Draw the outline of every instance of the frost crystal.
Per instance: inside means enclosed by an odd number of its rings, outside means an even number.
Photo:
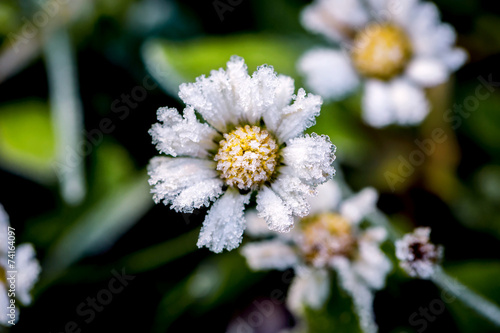
[[[396,256],[400,261],[400,265],[410,276],[425,279],[430,278],[433,274],[436,266],[442,258],[443,254],[443,250],[442,246],[437,246],[431,243],[429,238],[431,230],[429,227],[421,227],[416,229],[415,229],[413,233],[407,234],[400,240],[396,241]]]
[[[148,168],[153,197],[156,203],[162,202],[177,211],[189,212],[215,201],[205,220],[198,244],[217,252],[238,247],[246,224],[243,217],[244,206],[248,203],[250,192],[257,191],[257,214],[266,220],[268,227],[273,231],[286,232],[292,229],[295,216],[307,216],[310,206],[306,198],[316,193],[315,188],[332,177],[334,173],[335,148],[326,136],[312,135],[303,135],[303,131],[314,124],[322,103],[320,96],[308,94],[301,88],[294,96],[294,83],[290,77],[277,75],[271,66],[260,66],[250,77],[243,59],[235,56],[227,64],[227,69],[212,70],[209,77],[199,76],[194,83],[181,84],[179,95],[186,104],[182,117],[174,108],[159,108],[158,113],[159,123],[153,125],[150,131],[155,145],[160,152],[171,156],[153,158]],[[205,122],[198,120],[197,112]]]

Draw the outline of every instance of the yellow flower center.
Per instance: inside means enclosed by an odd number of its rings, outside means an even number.
[[[394,25],[385,23],[385,24],[374,23],[369,25],[365,28],[357,33],[353,42],[353,47],[351,55],[354,65],[361,74],[383,80],[388,80],[402,72],[406,65],[412,54],[411,44],[405,31]]]
[[[338,214],[329,212],[307,217],[302,220],[303,236],[300,246],[306,260],[315,264],[324,264],[333,257],[338,256],[351,256],[356,247],[356,239],[353,235],[350,222]]]
[[[225,181],[227,185],[237,187],[242,190],[246,190],[255,189],[270,179],[274,172],[277,164],[279,146],[268,131],[257,126],[247,126],[237,128],[228,134],[224,134],[224,139],[220,141],[218,152],[214,159],[217,163],[217,170],[219,170],[221,178]]]

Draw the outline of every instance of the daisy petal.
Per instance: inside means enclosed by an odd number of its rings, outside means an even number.
[[[250,268],[254,270],[266,270],[270,269],[285,270],[295,266],[298,262],[298,256],[290,246],[278,240],[270,240],[247,244],[242,249],[243,256],[245,257]]]
[[[245,233],[253,237],[264,237],[272,235],[276,234],[268,228],[266,220],[258,216],[258,212],[253,209],[246,212],[245,216],[247,227]]]
[[[378,195],[375,189],[371,188],[366,188],[361,191],[355,195],[342,202],[340,207],[340,211],[341,215],[347,218],[351,223],[357,224],[367,215],[372,212],[376,209],[376,203],[378,199]]]
[[[280,175],[272,184],[271,186],[274,192],[278,194],[288,208],[289,207],[293,215],[303,217],[309,214],[310,206],[307,198],[316,194],[315,190],[312,187],[301,182],[299,178],[286,175]]]
[[[304,130],[314,125],[316,121],[316,117],[319,115],[322,102],[321,97],[313,94],[307,94],[301,87],[298,91],[293,104],[285,107],[282,111],[282,119],[275,133],[280,143],[286,142],[290,139],[302,134]]]
[[[223,181],[218,176],[214,161],[186,158],[155,157],[150,162],[148,169],[148,173],[150,177],[149,183],[153,186],[152,192],[154,201],[157,203],[162,202],[166,204],[175,204],[171,207],[180,212],[190,213],[194,210],[203,206],[208,206],[210,202],[216,199],[222,192]],[[194,189],[197,188],[198,192]]]
[[[213,70],[208,78],[204,76],[198,77],[195,83],[185,83],[180,86],[179,97],[187,104],[193,106],[196,111],[199,112],[208,123],[221,132],[225,132],[228,126],[237,124],[243,116],[244,111],[242,103],[240,103],[238,92],[242,91],[248,88],[250,78],[247,72],[247,67],[242,58],[233,56],[227,64],[227,72],[221,68],[217,71]]]
[[[31,297],[30,292],[38,278],[41,268],[35,256],[35,250],[31,244],[23,244],[18,246],[16,252],[16,263],[18,272],[16,284],[17,290],[16,297],[25,305],[29,305],[31,302]]]
[[[446,65],[442,62],[437,59],[431,58],[417,58],[409,63],[406,71],[406,75],[416,83],[424,87],[431,87],[440,84],[444,82],[448,79],[449,75],[449,71]]]
[[[391,97],[395,114],[396,122],[401,125],[413,125],[421,123],[429,112],[430,107],[423,90],[405,79],[394,80],[391,84]]]
[[[330,280],[328,274],[325,270],[319,270],[303,268],[296,271],[296,275],[290,287],[287,298],[287,307],[293,312],[297,314],[303,314],[305,305],[313,309],[318,309],[322,307],[328,297],[330,290]]]
[[[282,168],[283,172],[297,177],[307,184],[315,186],[325,182],[335,174],[335,170],[332,164],[335,159],[335,153],[336,147],[332,144],[327,136],[320,136],[314,133],[312,135],[308,135],[290,140],[287,146],[282,149],[283,162],[287,166]]]
[[[293,228],[294,220],[292,216],[292,212],[290,208],[286,206],[282,199],[272,190],[266,186],[261,189],[257,195],[257,206],[258,216],[265,219],[270,230],[283,233],[288,232]]]
[[[342,193],[340,188],[338,184],[332,180],[330,180],[325,183],[318,186],[317,189],[317,196],[309,200],[311,205],[310,214],[311,215],[332,211],[336,210],[342,198]]]
[[[241,195],[235,190],[228,190],[223,196],[216,201],[209,211],[204,221],[197,244],[198,247],[206,247],[216,253],[221,253],[224,249],[231,250],[238,247],[241,242],[245,228],[244,207],[249,201],[251,195]]]
[[[298,68],[299,72],[305,77],[305,83],[312,91],[326,99],[335,100],[341,99],[354,90],[359,84],[359,79],[357,73],[351,64],[350,60],[347,55],[340,51],[329,49],[314,49],[306,53],[299,59]]]
[[[200,123],[196,118],[193,107],[186,107],[184,111],[184,116],[181,116],[175,108],[163,108],[158,109],[158,118],[161,123],[157,123],[153,125],[149,132],[153,139],[153,143],[160,152],[174,156],[178,156],[207,157],[209,151],[218,148],[213,139],[219,134],[213,128],[206,124]]]
[[[7,290],[2,282],[1,284],[0,282],[0,306],[2,310],[7,309],[10,303],[10,297],[9,299]],[[3,314],[0,317],[0,325],[2,325],[7,326],[9,322],[10,318],[7,315]],[[19,316],[19,312],[17,308],[15,309],[16,313],[16,317],[18,320]]]

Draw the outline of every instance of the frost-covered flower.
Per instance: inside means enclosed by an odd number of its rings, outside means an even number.
[[[181,84],[179,96],[187,105],[182,116],[173,108],[160,108],[157,113],[160,123],[154,124],[150,132],[158,150],[170,156],[156,157],[151,160],[149,167],[150,182],[156,203],[170,204],[174,210],[187,213],[215,201],[205,218],[198,242],[199,247],[206,246],[215,253],[239,247],[245,227],[244,206],[249,202],[251,194],[256,192],[257,211],[267,222],[269,229],[280,232],[288,232],[293,226],[293,216],[306,216],[310,209],[305,197],[315,194],[316,186],[325,182],[334,175],[333,165],[335,148],[327,136],[304,135],[303,131],[314,124],[322,103],[320,96],[310,95],[300,88],[294,96],[294,82],[290,77],[276,74],[271,66],[261,66],[250,77],[244,59],[234,56],[227,64],[227,69],[214,70],[209,77],[200,76],[195,83]],[[205,121],[199,121],[196,111]]]
[[[413,233],[406,234],[402,239],[396,241],[396,256],[400,261],[400,265],[410,276],[424,279],[428,279],[433,275],[436,266],[442,258],[443,254],[443,247],[432,244],[429,237],[431,230],[429,227],[419,227],[414,230]]]
[[[11,258],[8,257],[8,250],[9,246],[8,239],[8,227],[10,226],[8,217],[2,205],[0,203],[0,295],[0,309],[2,309],[0,316],[0,325],[8,326],[8,322],[12,320],[7,314],[7,310],[11,303],[9,295],[10,285],[10,281],[7,272],[13,270],[8,267],[8,260],[11,259],[15,262],[15,271],[17,271],[15,278],[15,289],[16,303],[20,302],[24,305],[29,305],[31,301],[30,291],[38,279],[41,268],[35,256],[35,250],[31,244],[23,244],[16,246],[15,255]],[[19,312],[16,306],[16,321],[19,317],[18,314]]]
[[[467,55],[463,49],[454,47],[456,36],[453,27],[440,21],[439,11],[434,4],[417,0],[400,1],[396,0],[315,0],[312,4],[306,7],[302,13],[302,24],[312,32],[323,34],[332,42],[343,46],[344,50],[329,48],[319,48],[308,51],[299,61],[298,68],[305,77],[305,82],[312,90],[325,98],[334,100],[341,99],[364,83],[363,104],[363,119],[372,126],[381,127],[391,124],[410,125],[420,123],[429,112],[429,104],[425,96],[424,88],[434,86],[446,81],[451,73],[459,68],[466,61]]]
[[[311,214],[300,221],[297,228],[286,234],[268,234],[271,238],[263,241],[250,243],[243,246],[242,253],[246,258],[249,266],[255,270],[273,269],[284,270],[292,267],[296,274],[289,291],[287,301],[288,306],[295,314],[302,314],[305,306],[315,309],[322,307],[328,297],[330,286],[329,274],[333,271],[337,273],[341,287],[351,295],[360,320],[360,326],[367,332],[377,331],[372,308],[373,300],[373,291],[380,289],[385,285],[385,279],[392,266],[390,261],[380,249],[380,243],[386,239],[385,228],[373,227],[362,230],[359,225],[365,216],[374,210],[377,198],[375,190],[368,188],[345,200],[341,200],[341,190],[332,180],[325,184],[318,187],[318,197],[311,201]],[[254,213],[248,213],[249,226],[247,233],[260,236],[264,235],[264,221]]]

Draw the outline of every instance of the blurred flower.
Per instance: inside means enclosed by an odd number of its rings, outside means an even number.
[[[347,200],[342,201],[339,187],[332,181],[318,187],[318,196],[311,204],[311,215],[300,220],[300,229],[295,229],[288,234],[272,234],[276,237],[264,241],[249,243],[242,248],[242,253],[246,258],[249,265],[253,270],[273,269],[284,270],[292,267],[296,274],[288,293],[287,304],[294,313],[301,315],[305,306],[315,309],[322,307],[328,297],[330,285],[329,273],[333,270],[338,274],[340,286],[350,294],[360,319],[360,326],[367,332],[377,331],[372,308],[373,300],[373,291],[384,287],[386,276],[392,267],[391,263],[379,247],[386,237],[385,228],[373,227],[362,231],[359,225],[363,218],[375,209],[377,194],[373,189],[367,188]],[[251,234],[257,230],[257,235],[263,235],[262,220],[250,212],[248,219],[249,227],[247,232]]]
[[[7,271],[17,271],[15,282],[15,298],[24,305],[28,305],[32,302],[30,291],[38,279],[41,268],[35,256],[35,250],[31,244],[23,244],[15,247],[15,255],[12,259],[8,257],[9,252],[8,235],[9,219],[2,205],[0,204],[0,293],[0,309],[4,311],[0,317],[0,325],[7,325],[10,318],[4,314],[6,310],[11,303],[8,294],[10,288],[7,273]],[[9,268],[8,263],[9,259],[15,261],[15,269]],[[18,319],[18,315],[16,315],[16,320]],[[18,310],[16,306],[16,314]]]
[[[245,228],[244,207],[249,201],[252,192],[257,191],[257,210],[270,229],[279,232],[288,232],[293,226],[293,216],[306,216],[310,209],[305,197],[315,194],[315,187],[331,178],[334,173],[333,165],[335,148],[327,136],[303,135],[303,131],[314,124],[322,103],[321,98],[311,94],[307,95],[302,88],[294,95],[294,81],[289,77],[276,74],[271,66],[261,66],[249,77],[243,58],[232,57],[227,64],[227,70],[212,71],[210,77],[200,76],[195,83],[181,84],[179,96],[187,105],[182,116],[173,108],[160,108],[157,113],[160,123],[154,124],[150,132],[158,150],[173,157],[156,157],[151,160],[149,167],[150,182],[156,203],[170,204],[174,210],[187,213],[216,201],[205,218],[198,242],[199,247],[205,246],[217,253],[224,249],[231,250],[239,246]],[[199,122],[194,110],[199,113],[205,122]]]
[[[429,237],[431,230],[429,227],[421,227],[415,229],[413,233],[407,234],[400,240],[396,241],[396,256],[400,261],[400,265],[410,276],[425,279],[431,278],[435,270],[435,266],[439,263],[443,255],[443,246],[437,246],[431,243]]]
[[[451,73],[459,68],[466,61],[467,55],[463,49],[454,47],[456,35],[452,26],[441,23],[438,9],[434,4],[412,0],[407,1],[385,0],[317,0],[303,10],[302,17],[302,24],[312,32],[324,34],[329,40],[346,48],[346,52],[329,48],[319,48],[308,51],[299,61],[298,69],[305,76],[306,84],[315,92],[326,98],[334,100],[340,99],[352,91],[363,81],[364,85],[363,102],[363,119],[372,126],[381,127],[394,123],[402,125],[419,124],[429,112],[429,106],[423,88],[434,86],[446,81]]]

